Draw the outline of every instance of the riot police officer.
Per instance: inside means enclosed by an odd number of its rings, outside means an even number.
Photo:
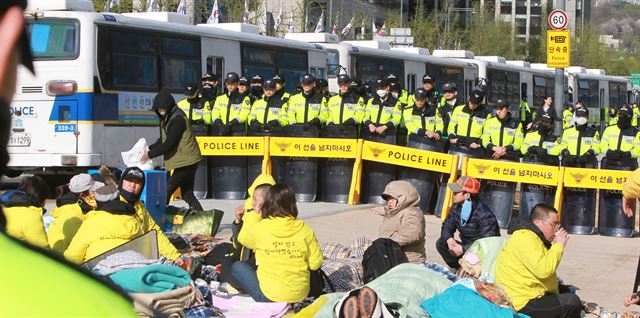
[[[358,124],[360,124],[364,116],[364,102],[362,97],[355,92],[351,85],[351,81],[348,75],[344,74],[340,74],[337,79],[339,89],[339,93],[328,100],[327,126],[338,126],[339,130],[343,132],[351,128],[356,129]]]
[[[218,78],[216,74],[210,73],[205,73],[202,78],[201,82],[202,88],[202,97],[211,105],[213,105],[218,94]]]
[[[437,103],[430,99],[429,92],[422,88],[418,88],[411,99],[413,100],[413,104],[404,110],[404,116],[409,136],[415,135],[436,140],[440,140],[443,132],[443,123],[440,114],[437,110]]]
[[[365,113],[363,119],[363,131],[369,135],[384,135],[388,133],[388,130],[395,130],[395,127],[399,124],[401,115],[400,106],[400,101],[389,94],[389,84],[386,79],[380,79],[376,81],[376,96],[369,100],[365,108]]]
[[[616,106],[612,105],[610,107],[609,105],[608,121],[608,125],[606,126],[614,125],[616,124],[618,119],[617,116],[617,110]]]
[[[211,121],[214,127],[214,134],[219,135],[228,136],[234,133],[244,133],[244,125],[250,112],[251,106],[249,97],[243,95],[238,91],[239,78],[238,74],[234,72],[230,72],[225,77],[224,81],[227,92],[217,97],[211,113]]]
[[[191,122],[192,125],[209,125],[211,118],[211,108],[209,103],[202,95],[197,88],[196,83],[190,83],[185,86],[184,94],[185,98],[179,101],[177,105],[186,115]]]
[[[320,91],[324,97],[328,100],[331,96],[328,86],[328,81],[325,79],[324,79],[321,78],[316,80],[316,89]]]
[[[250,84],[248,79],[246,76],[242,76],[239,80],[238,85],[238,90],[240,94],[249,98],[251,106],[252,105],[258,97],[253,95],[251,92]]]
[[[491,118],[491,113],[485,105],[481,104],[484,98],[483,93],[478,90],[472,91],[467,104],[463,106],[454,109],[448,126],[449,140],[450,144],[460,147],[465,147],[472,150],[480,150],[482,146],[481,138],[484,130],[484,125],[487,120]]]
[[[409,95],[407,91],[401,87],[399,80],[399,78],[394,74],[389,74],[387,77],[387,81],[390,87],[390,91],[392,94],[396,91],[397,95],[393,95],[400,103],[400,104],[405,106],[408,105],[409,101]]]
[[[451,82],[447,82],[442,86],[443,95],[441,99],[439,104],[438,111],[443,122],[443,138],[448,138],[449,134],[448,127],[451,119],[451,115],[454,109],[465,104],[457,100],[457,87],[455,83]]]
[[[250,82],[251,88],[251,94],[257,98],[258,99],[262,97],[263,93],[263,86],[262,88],[263,82],[263,77],[258,74],[252,77]]]
[[[326,115],[326,100],[320,91],[315,88],[315,80],[313,76],[309,74],[306,74],[301,78],[302,92],[292,96],[289,100],[287,114],[288,121],[290,125],[297,124],[302,124],[305,131],[309,129],[311,126],[315,126],[320,129]]]
[[[531,127],[532,123],[532,114],[531,109],[527,101],[527,95],[523,93],[519,106],[519,119],[523,129],[523,133],[529,129]]]
[[[535,131],[530,131],[525,137],[521,149],[521,153],[532,162],[538,162],[557,166],[559,163],[558,157],[561,150],[559,136],[553,132],[553,124],[554,120],[549,113],[543,113],[537,117],[540,123]]]
[[[262,87],[264,91],[264,95],[254,103],[248,118],[250,132],[261,133],[261,132],[268,133],[274,130],[278,130],[287,125],[287,113],[286,113],[288,101],[275,97],[276,89],[276,85],[274,80],[270,79],[265,81]]]
[[[619,163],[619,165],[631,165],[634,170],[637,166],[637,161],[635,160],[640,152],[640,141],[638,131],[632,124],[633,110],[626,106],[622,106],[618,112],[618,122],[614,125],[609,126],[604,130],[601,142],[601,153],[605,154],[608,163]]]
[[[562,115],[563,121],[562,126],[563,130],[565,130],[571,126],[573,122],[573,118],[574,114],[573,106],[569,103],[565,103]]]
[[[291,96],[285,89],[286,82],[284,76],[280,74],[275,74],[272,79],[275,81],[276,85],[276,91],[275,96],[279,98],[288,100]]]
[[[482,137],[482,144],[487,149],[489,157],[496,160],[504,159],[511,161],[519,161],[519,153],[524,137],[522,131],[522,126],[518,119],[513,117],[509,111],[509,105],[507,101],[500,99],[495,104],[496,116],[486,121]]]

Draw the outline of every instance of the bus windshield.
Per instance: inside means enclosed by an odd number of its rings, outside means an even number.
[[[35,60],[54,60],[75,59],[78,55],[79,26],[77,20],[59,20],[40,19],[38,20],[27,20],[27,31],[29,35],[32,52]]]

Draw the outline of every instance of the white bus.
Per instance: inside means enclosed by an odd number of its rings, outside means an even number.
[[[322,78],[326,73],[326,52],[321,46],[295,41],[258,35],[257,27],[242,25],[235,26],[250,29],[253,33],[230,31],[221,28],[230,26],[193,25],[166,22],[184,20],[185,16],[172,13],[117,14],[88,12],[93,7],[89,1],[31,1],[27,10],[27,27],[35,60],[36,76],[32,75],[22,67],[19,71],[16,93],[11,107],[12,127],[8,150],[11,156],[9,166],[16,170],[37,171],[41,174],[66,172],[73,173],[103,164],[122,167],[121,152],[129,149],[142,136],[152,143],[159,137],[158,119],[150,109],[155,94],[162,88],[169,88],[177,100],[182,99],[183,87],[190,82],[200,83],[201,76],[206,72],[213,72],[220,76],[232,71],[242,75],[270,77],[279,72],[287,81],[287,90],[292,91],[300,77],[308,72]],[[81,4],[84,12],[65,7],[66,3]]]

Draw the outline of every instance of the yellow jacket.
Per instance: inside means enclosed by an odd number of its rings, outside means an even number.
[[[48,249],[49,246],[42,217],[43,215],[43,210],[41,207],[31,206],[18,206],[8,207],[3,207],[3,211],[7,220],[6,233],[15,238],[41,248]]]
[[[136,218],[135,213],[129,205],[123,202],[111,201],[99,210],[93,211],[86,214],[85,219],[67,249],[64,253],[64,257],[68,260],[75,263],[82,263],[88,260],[125,243],[143,234],[140,224]]]
[[[563,246],[559,244],[552,244],[550,249],[547,249],[541,239],[532,231],[528,229],[516,230],[504,244],[496,262],[496,274],[495,278],[496,284],[501,285],[513,303],[515,309],[520,310],[531,300],[548,294],[558,294],[558,284],[556,272],[560,263],[564,250]]]
[[[245,200],[245,205],[244,203],[245,210],[248,210],[252,208],[252,198],[255,188],[261,185],[266,184],[275,185],[275,180],[272,176],[268,174],[263,173],[256,177],[256,178],[248,189],[248,193],[249,197]]]
[[[302,221],[291,217],[265,218],[249,227],[245,224],[238,238],[239,242],[245,246],[255,251],[258,267],[257,274],[261,291],[266,297],[275,302],[284,302],[293,303],[301,301],[308,295],[310,287],[310,275],[309,270],[317,270],[322,264],[323,258],[319,244],[312,229]]]
[[[82,209],[78,203],[72,203],[60,206],[54,209],[51,214],[55,219],[49,226],[47,234],[50,248],[59,254],[63,254],[71,242],[71,241],[80,227],[84,220],[84,215]]]
[[[622,191],[624,197],[629,198],[640,198],[640,169],[636,169],[628,178],[623,185]]]
[[[159,253],[163,256],[169,259],[173,260],[177,259],[181,255],[175,247],[166,237],[163,232],[150,215],[144,205],[141,201],[138,201],[133,205],[135,210],[136,218],[140,224],[143,233],[146,233],[152,230],[156,230],[157,236],[158,245]],[[126,198],[125,200],[121,195],[120,200],[126,203]]]

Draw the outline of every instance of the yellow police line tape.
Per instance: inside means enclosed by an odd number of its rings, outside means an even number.
[[[448,182],[454,182],[458,175],[458,156],[425,150],[356,139],[286,137],[226,137],[196,136],[202,156],[263,156],[262,173],[271,174],[271,156],[355,159],[352,177],[348,204],[359,204],[360,198],[363,160],[378,162],[450,174]],[[570,168],[502,161],[468,158],[462,158],[461,176],[472,176],[479,179],[557,186],[554,206],[561,214],[563,187],[570,187],[611,190],[620,191],[631,171],[596,169]],[[441,219],[445,219],[451,206],[452,192],[447,188]]]

